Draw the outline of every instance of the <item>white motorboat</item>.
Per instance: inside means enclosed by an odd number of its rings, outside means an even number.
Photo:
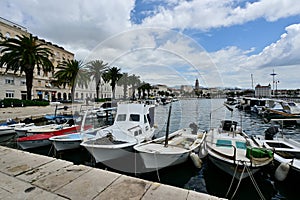
[[[171,166],[183,163],[188,160],[189,157],[192,152],[198,152],[200,146],[203,142],[205,137],[205,133],[199,131],[191,128],[184,128],[171,133],[166,142],[166,137],[161,137],[154,140],[138,144],[134,146],[134,149],[141,155],[144,165],[146,169],[153,169],[157,170],[162,168]]]
[[[117,107],[117,112],[114,124],[106,128],[99,130],[94,138],[86,140],[81,143],[82,146],[85,147],[94,158],[96,163],[103,162],[116,159],[130,154],[133,149],[132,147],[137,144],[146,140],[150,140],[154,134],[154,129],[153,125],[154,119],[154,110],[155,106],[148,105],[136,103],[119,103]]]
[[[283,163],[289,165],[289,170],[291,170],[295,173],[299,175],[300,171],[300,142],[294,139],[287,137],[284,133],[283,128],[279,129],[279,128],[275,126],[272,126],[266,130],[264,136],[262,135],[258,135],[252,136],[252,139],[260,146],[271,150],[274,151],[274,160],[279,164]],[[296,120],[294,119],[273,119],[270,121],[275,122],[280,122],[283,124],[286,120],[286,122]],[[286,176],[288,175],[287,173]],[[285,176],[284,179],[286,178]]]
[[[242,179],[247,177],[251,175],[260,170],[260,168],[269,164],[273,159],[273,155],[272,151],[260,148],[237,126],[238,122],[231,120],[223,120],[220,127],[209,130],[206,136],[206,140],[205,140],[208,153],[208,158],[219,168],[237,179]]]
[[[94,138],[97,132],[97,129],[91,129],[83,132],[67,134],[63,135],[50,137],[49,139],[57,152],[62,151],[80,148],[80,143],[84,140]]]

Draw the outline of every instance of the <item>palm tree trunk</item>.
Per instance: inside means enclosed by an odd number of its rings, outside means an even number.
[[[98,81],[96,87],[96,98],[99,99],[99,89],[100,81]]]
[[[31,98],[32,90],[33,74],[33,70],[30,70],[26,72],[26,85],[27,93],[26,91],[27,95],[27,99],[29,100],[33,99]]]

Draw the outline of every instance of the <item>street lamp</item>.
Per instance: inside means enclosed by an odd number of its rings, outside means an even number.
[[[276,80],[275,82],[276,88],[275,93],[275,97],[277,97],[277,85],[279,82],[279,80]]]
[[[275,78],[276,74],[277,75],[274,71],[274,70],[273,68],[273,73],[269,74],[272,76],[273,76],[273,93],[272,93],[274,96],[274,90]]]

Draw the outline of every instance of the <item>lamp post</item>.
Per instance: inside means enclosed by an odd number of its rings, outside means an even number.
[[[273,68],[273,73],[269,74],[272,76],[273,76],[273,92],[272,93],[274,97],[274,91],[275,87],[274,89],[275,79],[276,74],[277,75],[274,71],[274,70]]]
[[[275,97],[277,97],[277,85],[279,82],[279,80],[276,80],[275,83],[276,87],[275,92]]]

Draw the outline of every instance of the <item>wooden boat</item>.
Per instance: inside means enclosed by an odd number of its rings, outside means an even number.
[[[125,156],[131,153],[132,147],[138,143],[151,139],[153,137],[154,133],[153,121],[154,117],[154,110],[155,106],[153,106],[137,103],[119,103],[117,107],[117,112],[114,124],[106,128],[99,130],[94,138],[84,141],[80,144],[87,149],[94,158],[96,163],[103,162],[120,158]]]
[[[80,143],[84,140],[94,138],[97,132],[97,131],[102,129],[105,127],[96,128],[92,128],[92,127],[86,130],[80,130],[79,132],[75,133],[61,135],[57,136],[53,136],[49,138],[49,139],[57,152],[62,151],[80,148]],[[95,110],[86,110],[82,121],[82,125],[81,127],[85,126],[86,120],[86,119],[90,118],[88,117],[91,113],[93,116],[93,111]]]
[[[9,126],[0,126],[0,142],[5,142],[13,138],[15,134],[14,128]]]
[[[133,147],[141,156],[143,160],[144,165],[146,169],[159,169],[183,163],[187,161],[192,152],[198,152],[200,146],[203,142],[205,137],[205,133],[195,130],[191,128],[184,128],[174,132],[169,135],[168,139],[168,143],[166,145],[165,136],[154,140],[138,144]]]
[[[256,143],[256,144],[260,146],[271,150],[274,151],[274,160],[280,165],[281,163],[286,164],[288,165],[289,169],[289,170],[294,171],[291,173],[295,174],[298,174],[299,177],[300,169],[300,142],[294,139],[290,138],[287,137],[284,133],[283,128],[279,129],[278,127],[274,126],[272,126],[265,131],[265,135],[258,135],[252,136],[252,138]],[[288,122],[296,119],[273,119],[270,121],[275,122],[279,122],[283,125],[284,122]],[[284,180],[288,174],[286,174],[284,178],[282,179]],[[288,170],[287,173],[290,173]],[[298,120],[300,120],[299,117]]]
[[[59,128],[55,129],[48,129],[47,128],[48,132],[42,132],[19,138],[18,137],[17,142],[18,146],[22,149],[28,149],[40,147],[44,146],[51,145],[51,141],[49,139],[50,137],[55,136],[71,133],[76,133],[79,129],[80,131],[80,125],[73,125],[69,126],[60,126]],[[91,127],[92,126],[88,126],[83,129],[87,129]]]
[[[0,126],[0,142],[4,142],[8,141],[13,138],[15,137],[16,133],[15,129],[21,128],[26,126],[30,126],[34,123],[29,124],[23,123],[12,123],[14,124],[9,124]]]
[[[261,169],[261,167],[268,165],[273,159],[272,151],[267,150],[258,146],[237,126],[238,122],[231,120],[223,120],[220,127],[209,130],[206,136],[206,140],[205,140],[208,153],[208,158],[219,168],[237,179],[242,179],[247,177],[253,174]]]

